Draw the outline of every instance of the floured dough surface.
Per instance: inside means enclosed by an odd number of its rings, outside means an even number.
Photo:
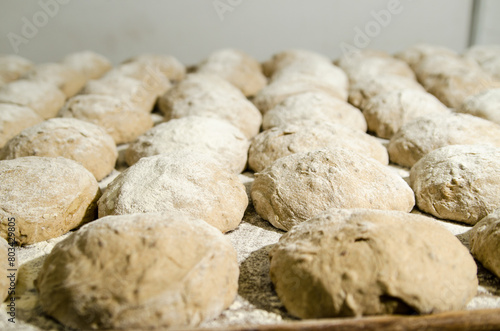
[[[12,138],[25,129],[43,121],[43,118],[30,108],[13,104],[6,104],[0,103],[0,149]]]
[[[465,113],[485,119],[493,122],[500,125],[500,88],[486,90],[478,94],[469,97],[465,99],[463,103],[456,111],[461,113]]]
[[[36,66],[23,77],[26,79],[45,82],[52,84],[61,90],[67,98],[69,98],[77,94],[84,86],[87,80],[86,76],[80,72],[67,65],[56,63],[44,63]]]
[[[86,80],[97,79],[101,77],[108,71],[112,68],[112,64],[107,58],[100,54],[90,51],[83,51],[69,54],[63,58],[61,62],[67,66],[79,72],[85,76]]]
[[[470,244],[471,252],[477,260],[488,269],[494,273],[498,277],[500,277],[500,209],[496,209],[478,222],[475,225],[471,231],[470,236]]]

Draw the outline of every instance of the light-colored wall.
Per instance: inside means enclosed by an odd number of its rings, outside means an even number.
[[[278,51],[290,48],[304,48],[320,52],[336,59],[341,53],[341,47],[369,47],[393,52],[418,42],[427,42],[446,46],[461,52],[468,44],[472,0],[294,0],[76,0],[0,0],[0,53],[14,53],[17,47],[18,54],[37,62],[56,61],[66,54],[77,50],[90,49],[105,55],[116,63],[138,53],[153,52],[172,54],[188,64],[196,63],[214,50],[225,47],[239,48],[262,60]],[[45,14],[41,4],[58,3],[58,12],[51,17]],[[391,17],[378,23],[372,13],[392,10]],[[39,25],[36,33],[28,34],[26,28],[30,23]],[[359,32],[367,29],[371,36],[361,37]],[[44,24],[44,14],[48,19]]]
[[[473,38],[474,43],[479,44],[500,44],[500,1],[496,0],[479,0],[477,18],[477,24]]]

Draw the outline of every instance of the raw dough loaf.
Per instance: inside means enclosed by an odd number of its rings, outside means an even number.
[[[366,132],[367,125],[363,115],[360,110],[352,106],[348,103],[323,92],[316,91],[314,92],[307,92],[289,96],[276,106],[265,113],[262,125],[264,130],[276,127],[290,125],[314,125],[324,123],[330,123],[341,124],[354,129]]]
[[[87,80],[83,74],[72,68],[63,64],[57,63],[46,63],[44,64],[38,65],[23,77],[29,80],[40,81],[49,83],[55,86],[61,90],[67,98],[69,98],[77,94],[84,86]]]
[[[438,55],[442,55],[454,57],[458,57],[458,54],[451,49],[440,46],[430,44],[420,43],[409,47],[395,54],[394,56],[404,61],[414,70],[415,70],[423,59],[429,56]]]
[[[425,314],[463,309],[476,294],[478,282],[476,264],[468,251],[454,235],[431,219],[424,216],[395,211],[383,211],[364,209],[334,209],[321,214],[295,227],[281,238],[271,251],[270,277],[279,296],[289,313],[302,318],[319,318],[387,314]]]
[[[11,104],[6,104],[0,103],[0,149],[12,138],[25,129],[43,121],[43,118],[40,116],[30,108]]]
[[[173,150],[186,148],[199,151],[212,153],[228,171],[239,173],[243,171],[246,166],[249,142],[241,131],[225,120],[220,119],[195,116],[188,116],[178,119],[174,119],[156,126],[151,129],[142,135],[128,147],[125,156],[126,161],[129,165],[133,165],[142,158],[169,152]]]
[[[216,75],[228,81],[242,91],[245,96],[253,96],[267,84],[267,78],[263,75],[261,66],[259,62],[247,54],[241,51],[233,49],[222,49],[213,53],[205,60],[198,65],[197,72]]]
[[[500,80],[500,45],[475,45],[466,51],[463,56],[468,59],[471,59],[478,63],[484,70],[493,76],[496,80]]]
[[[122,63],[127,63],[136,62],[145,64],[156,68],[163,73],[166,77],[172,81],[179,81],[185,78],[186,72],[186,68],[179,60],[174,57],[169,55],[153,54],[143,54],[130,58]]]
[[[466,98],[463,104],[455,111],[462,113],[466,113],[475,116],[480,117],[493,122],[500,125],[500,88],[486,90],[481,93]]]
[[[112,182],[108,186],[102,197],[98,202],[99,208],[99,217],[109,215],[130,214],[142,212],[168,212],[179,211],[203,220],[224,232],[235,229],[241,221],[245,210],[248,204],[248,199],[244,185],[239,180],[237,175],[226,170],[210,155],[183,149],[173,151],[160,155],[143,158],[122,173]]]
[[[15,81],[34,68],[34,64],[30,61],[24,58],[17,55],[10,54],[8,55],[0,55],[0,81],[6,84],[10,82]]]
[[[474,225],[470,233],[470,246],[471,252],[478,261],[484,266],[491,271],[498,277],[500,277],[500,209],[496,209],[495,211],[489,214],[484,218]]]
[[[19,80],[8,84],[0,88],[0,102],[5,103],[10,103],[28,107],[34,110],[38,114],[45,119],[55,117],[57,113],[63,105],[66,97],[58,88],[49,83],[38,81]]]
[[[226,120],[242,131],[248,139],[256,135],[259,131],[262,120],[262,116],[252,103],[246,99],[244,95],[234,86],[220,77],[214,75],[202,74],[197,73],[188,75],[184,80],[180,82],[160,98],[158,104],[160,111],[165,115],[165,119],[167,120],[189,116],[199,116],[217,118]]]
[[[415,193],[417,206],[423,211],[439,218],[462,222],[473,225],[488,214],[500,207],[500,148],[481,145],[453,145],[440,148],[429,153],[414,165],[410,172],[410,184]]]
[[[82,51],[80,52],[73,53],[64,57],[61,62],[65,65],[79,72],[85,76],[86,80],[97,79],[101,77],[108,71],[112,68],[111,62],[104,56],[91,51]]]
[[[397,90],[393,91],[387,92],[378,95],[370,99],[363,111],[364,116],[368,125],[368,130],[375,133],[378,137],[389,139],[399,130],[401,126],[420,116],[441,113],[449,113],[449,109],[431,94],[424,91],[416,90]]]
[[[392,136],[388,146],[388,150],[391,162],[404,166],[409,167],[413,166],[418,160],[431,151],[444,146],[451,145],[488,144],[493,146],[500,147],[500,125],[477,117],[466,114],[448,113],[436,113],[436,114],[420,117],[413,120],[402,126],[398,132]]]
[[[139,136],[148,130],[153,126],[153,121],[149,113],[143,111],[131,109],[120,99],[112,96],[104,95],[78,95],[68,100],[59,113],[60,117],[71,117],[90,122],[98,125],[104,128],[108,134],[112,136],[116,144],[120,144],[134,141]]]
[[[31,156],[10,160],[0,161],[0,197],[0,216],[2,220],[12,217],[16,219],[15,234],[16,240],[22,245],[31,244],[60,236],[68,231],[96,218],[97,207],[96,203],[100,195],[98,184],[94,176],[80,164],[72,160],[60,157],[56,158]],[[0,222],[0,237],[7,238],[8,227],[7,222]]]
[[[351,150],[339,148],[293,154],[276,160],[272,165],[256,175],[251,191],[251,195],[255,209],[260,216],[279,229],[287,230],[315,215],[330,208],[365,208],[391,210],[399,210],[408,212],[414,207],[414,198],[413,191],[400,176],[379,162],[371,158],[363,156]]]
[[[0,160],[7,160],[27,156],[32,156],[55,157],[61,156],[78,162],[93,174],[96,178],[99,181],[109,174],[114,168],[118,155],[115,143],[112,137],[101,127],[91,123],[72,118],[54,118],[30,127],[24,130],[10,140],[0,152]]]
[[[355,151],[360,154],[371,157],[385,165],[388,165],[388,156],[386,148],[375,138],[365,133],[344,126],[339,124],[325,123],[312,126],[294,126],[278,127],[262,132],[253,139],[249,151],[249,167],[256,172],[260,172],[270,165],[279,158],[296,153],[311,151],[319,149],[341,147]]]
[[[296,49],[292,49],[290,50],[286,50],[279,53],[275,54],[267,61],[262,64],[263,71],[266,76],[270,77],[276,72],[288,66],[298,63],[319,63],[330,64],[331,62],[329,58],[321,54],[306,50]]]
[[[200,323],[215,318],[234,301],[237,293],[239,271],[235,251],[228,239],[218,231],[201,220],[174,214],[137,214],[105,217],[85,226],[56,245],[46,259],[35,284],[39,292],[42,309],[65,325],[77,329],[148,329],[194,327]]]

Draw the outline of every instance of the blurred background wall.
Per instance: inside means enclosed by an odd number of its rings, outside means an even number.
[[[262,60],[281,50],[292,48],[304,48],[320,52],[336,59],[348,47],[363,48],[367,47],[394,52],[418,42],[424,42],[443,45],[460,52],[473,43],[500,43],[500,1],[492,0],[262,0],[46,0],[0,0],[0,53],[16,53],[38,63],[58,60],[66,54],[74,51],[88,49],[101,53],[117,63],[133,55],[145,52],[172,54],[188,65],[198,62],[214,50],[225,47],[236,47]]]

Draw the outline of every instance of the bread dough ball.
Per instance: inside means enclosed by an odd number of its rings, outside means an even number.
[[[0,55],[0,81],[6,84],[7,83],[17,80],[25,74],[34,68],[34,63],[20,56],[12,54],[6,55]]]
[[[476,264],[468,251],[454,235],[430,218],[398,211],[385,211],[365,209],[332,209],[296,226],[283,236],[270,252],[270,276],[276,291],[290,314],[302,318],[320,318],[388,314],[426,314],[464,309],[466,305],[476,294],[478,284]]]
[[[44,311],[68,327],[79,329],[148,329],[194,327],[202,322],[215,318],[232,303],[237,294],[239,270],[235,251],[229,240],[218,231],[201,220],[174,214],[137,214],[105,217],[83,227],[56,245],[47,257],[35,283],[40,295],[40,303]]]
[[[325,123],[312,126],[296,126],[276,127],[262,132],[253,139],[249,151],[249,167],[256,172],[260,172],[270,165],[279,158],[296,153],[311,151],[324,148],[330,148],[341,147],[355,151],[363,155],[371,157],[385,165],[388,165],[388,156],[386,148],[375,138],[357,130],[351,129],[342,125],[329,123]]]
[[[115,143],[112,137],[101,127],[91,123],[72,118],[54,118],[30,127],[24,130],[10,140],[0,152],[0,160],[8,160],[26,156],[56,157],[60,156],[77,161],[93,174],[96,178],[99,181],[108,175],[114,168],[118,155]]]
[[[474,225],[470,233],[470,248],[473,255],[481,264],[491,271],[498,277],[500,277],[500,209],[497,209]]]
[[[0,103],[10,103],[28,107],[34,110],[38,114],[45,119],[54,118],[65,102],[66,96],[58,88],[49,83],[38,81],[18,80],[0,88]]]
[[[292,49],[290,50],[286,50],[275,54],[267,61],[262,64],[263,71],[266,76],[270,77],[276,72],[288,66],[298,63],[316,63],[320,62],[326,64],[330,64],[331,62],[329,58],[321,54],[314,52],[306,50],[298,49]]]
[[[325,123],[341,124],[350,128],[366,132],[367,125],[363,115],[360,110],[352,106],[348,103],[331,96],[323,92],[315,91],[317,92],[307,92],[293,95],[285,99],[280,103],[265,113],[263,120],[262,127],[265,130],[275,127],[280,127],[290,125],[315,125]]]
[[[168,212],[179,211],[203,220],[224,232],[235,229],[241,221],[248,202],[245,186],[239,180],[237,175],[226,170],[209,154],[182,149],[159,155],[143,158],[122,173],[112,182],[108,186],[99,203],[99,217],[110,215],[130,214],[144,212]]]
[[[466,50],[463,56],[465,58],[473,60],[479,64],[483,69],[485,71],[492,75],[496,80],[500,80],[500,45],[476,45]]]
[[[429,153],[413,166],[410,172],[410,184],[415,193],[417,206],[423,211],[439,218],[457,221],[473,225],[488,214],[500,207],[500,148],[482,145],[453,145],[437,149]]]
[[[473,116],[467,114],[447,113],[435,113],[435,114],[417,118],[403,125],[397,133],[393,135],[389,143],[388,148],[389,155],[391,162],[404,166],[409,167],[413,166],[417,161],[431,151],[444,146],[461,144],[464,145],[487,144],[498,147],[500,147],[500,126],[492,122]]]
[[[87,222],[95,219],[97,210],[96,202],[100,195],[98,184],[94,176],[80,164],[72,160],[60,157],[56,158],[31,156],[18,158],[13,160],[4,160],[0,162],[0,196],[4,197],[0,201],[0,212],[1,220],[14,217],[16,221],[15,232],[16,240],[22,245],[30,244],[57,237]],[[8,227],[7,222],[0,222],[0,236],[7,239]]]
[[[139,136],[149,130],[153,125],[153,121],[151,117],[147,112],[131,109],[127,105],[123,100],[112,96],[104,95],[78,95],[68,100],[59,113],[60,117],[70,117],[93,123],[103,127],[106,131],[114,140],[116,144],[128,143],[133,141]]]
[[[161,112],[165,115],[165,119],[167,120],[189,116],[197,116],[217,118],[226,120],[242,131],[248,139],[256,135],[259,131],[262,120],[262,116],[252,103],[245,98],[241,91],[228,82],[218,76],[205,74],[189,74],[187,78],[180,82],[159,99],[158,105]]]
[[[40,116],[30,108],[11,104],[4,104],[0,103],[0,149],[12,138],[25,129],[43,121],[43,118]]]
[[[260,173],[255,174],[255,178],[251,191],[251,195],[255,209],[262,218],[269,221],[273,226],[286,231],[298,224],[317,214],[330,208],[362,208],[409,211],[414,207],[414,197],[413,192],[403,179],[387,167],[372,158],[366,157],[351,150],[340,148],[327,149],[293,154],[279,159]]]
[[[478,94],[469,97],[464,100],[464,102],[456,111],[461,113],[465,113],[485,119],[493,122],[500,125],[500,88],[486,90]]]
[[[267,78],[263,75],[261,66],[259,62],[247,54],[241,51],[233,49],[223,49],[213,53],[205,60],[198,65],[197,72],[216,75],[228,81],[242,91],[245,96],[253,96],[267,84]]]
[[[426,115],[430,115],[438,113],[449,113],[449,109],[431,94],[424,91],[411,90],[398,90],[382,93],[370,99],[363,111],[364,116],[368,125],[368,130],[375,133],[380,138],[390,139],[400,128],[403,125],[418,117]]]
[[[377,76],[370,76],[351,84],[349,88],[349,102],[354,106],[363,110],[365,109],[369,101],[377,95],[397,90],[401,90],[410,89],[425,92],[425,89],[416,81],[403,76],[391,75],[381,75]]]
[[[347,74],[351,83],[353,83],[370,77],[384,75],[392,75],[405,77],[409,79],[415,80],[416,78],[415,74],[406,62],[392,57],[388,55],[386,56],[360,56],[356,57],[355,55],[351,58],[344,58],[341,67]]]
[[[142,158],[169,152],[173,150],[187,148],[191,150],[197,150],[201,152],[213,153],[214,158],[218,159],[223,166],[229,171],[236,173],[241,173],[246,167],[249,142],[241,131],[225,120],[214,118],[210,118],[195,116],[188,116],[178,119],[174,119],[156,126],[151,129],[142,135],[128,147],[125,156],[126,161],[129,165],[133,165]]]
[[[117,73],[113,71],[113,73],[109,73],[100,79],[88,81],[81,94],[89,95],[93,94],[98,95],[103,95],[112,96],[120,99],[125,106],[131,110],[138,111],[142,111],[149,113],[152,111],[158,96],[158,90],[152,89],[146,84],[139,80],[134,78],[128,77],[120,73]]]
[[[46,82],[55,86],[61,90],[67,98],[69,98],[77,94],[84,86],[87,80],[83,74],[72,68],[63,64],[57,63],[47,63],[38,65],[31,71],[27,73],[24,77],[30,80]]]
[[[86,80],[97,79],[101,77],[112,68],[111,62],[105,57],[92,51],[86,50],[88,51],[84,51],[72,53],[64,57],[61,62],[65,65],[79,72],[85,76]]]
[[[174,81],[179,81],[185,78],[186,72],[186,68],[179,60],[174,57],[169,55],[153,54],[142,54],[131,58],[123,62],[124,64],[134,62],[142,63],[155,68],[162,72],[169,80]]]
[[[442,55],[454,57],[458,57],[458,54],[452,50],[448,48],[440,46],[430,44],[420,43],[409,47],[395,54],[394,56],[404,61],[414,70],[415,70],[423,59],[429,56],[438,55]]]

